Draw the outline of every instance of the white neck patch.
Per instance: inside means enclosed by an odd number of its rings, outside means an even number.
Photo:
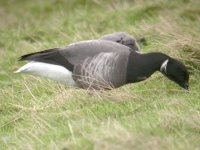
[[[169,59],[165,60],[162,64],[160,68],[160,71],[165,73],[166,75],[167,73],[167,65],[169,60],[167,60]]]

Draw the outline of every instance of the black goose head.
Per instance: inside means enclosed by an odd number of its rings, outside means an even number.
[[[177,60],[170,58],[166,60],[165,59],[165,63],[164,61],[160,69],[160,71],[171,80],[173,81],[183,88],[187,90],[189,90],[189,74],[184,64]]]

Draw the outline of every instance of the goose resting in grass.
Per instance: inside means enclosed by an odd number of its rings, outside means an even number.
[[[46,77],[53,80],[59,81],[65,84],[71,85],[86,89],[95,89],[99,90],[104,89],[110,89],[119,87],[126,84],[131,83],[142,81],[146,79],[151,76],[154,72],[159,71],[168,78],[176,83],[183,88],[188,90],[189,75],[184,64],[177,60],[172,58],[167,55],[162,53],[156,52],[141,54],[132,50],[128,47],[114,42],[103,40],[92,40],[88,41],[83,41],[71,44],[65,47],[59,48],[50,49],[25,55],[20,57],[18,61],[24,61],[26,60],[31,61],[17,70],[16,73],[22,72],[23,73],[28,73],[39,76]]]
[[[124,45],[129,47],[133,50],[137,51],[141,51],[140,50],[139,46],[135,38],[127,33],[125,32],[116,32],[109,34],[105,35],[98,39],[101,40],[106,40],[116,42]]]

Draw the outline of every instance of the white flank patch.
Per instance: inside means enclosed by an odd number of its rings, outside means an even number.
[[[164,71],[167,75],[167,65],[169,60],[167,60],[169,59],[165,60],[162,64],[160,68],[160,71],[163,72]]]
[[[15,73],[21,73],[19,72],[25,73],[29,73],[33,75],[45,77],[50,79],[53,80],[61,82],[65,84],[71,85],[75,85],[75,82],[72,77],[72,72],[68,70],[64,67],[59,65],[50,64],[41,62],[37,62],[33,61],[29,63],[28,63],[17,70]]]

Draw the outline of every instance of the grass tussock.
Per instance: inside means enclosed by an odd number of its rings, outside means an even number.
[[[199,69],[200,63],[200,35],[199,25],[200,17],[199,8],[200,2],[193,0],[163,1],[159,0],[149,1],[145,0],[139,1],[134,1],[128,0],[124,1],[118,0],[114,1],[84,0],[67,1],[61,0],[39,1],[23,1],[2,1],[0,7],[0,14],[1,18],[0,27],[0,83],[1,87],[0,92],[0,141],[1,149],[61,149],[65,150],[76,149],[151,149],[155,150],[160,149],[178,150],[185,149],[199,149],[200,119],[200,93],[199,95],[200,83]],[[125,31],[133,35],[138,39],[142,38],[146,38],[146,43],[140,46],[143,52],[160,51],[180,60],[186,64],[191,74],[190,79],[190,92],[186,93],[176,85],[158,73],[155,74],[146,81],[134,84],[130,84],[110,91],[95,91],[85,90],[64,86],[49,80],[26,75],[17,75],[12,72],[24,63],[22,62],[16,62],[17,58],[22,55],[28,53],[55,47],[59,47],[76,41],[99,38],[101,35],[118,31]]]

